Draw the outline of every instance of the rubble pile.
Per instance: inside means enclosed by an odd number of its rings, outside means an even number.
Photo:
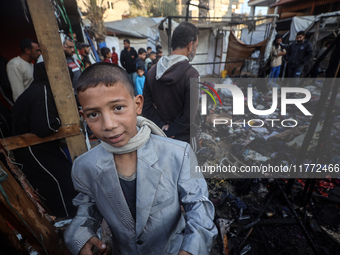
[[[289,199],[284,191],[289,175],[270,175],[259,178],[246,179],[236,174],[231,178],[221,173],[205,173],[211,197],[216,209],[216,221],[220,234],[212,254],[337,254],[340,247],[340,179],[320,179],[316,181],[314,192],[310,203],[304,204],[301,200],[301,194],[304,190],[306,179],[295,179]],[[238,167],[242,166],[267,164],[288,166],[295,163],[312,118],[301,114],[301,110],[288,105],[287,116],[282,116],[278,110],[269,116],[260,116],[252,114],[247,108],[244,116],[233,115],[233,99],[229,91],[218,90],[223,106],[208,100],[207,115],[202,116],[202,123],[199,133],[199,148],[197,152],[198,164],[202,166],[224,166],[233,165]],[[334,115],[331,130],[323,142],[323,153],[319,163],[324,164],[340,164],[340,115],[339,106],[335,104]],[[270,109],[272,102],[271,90],[261,92],[253,88],[253,104],[256,109]],[[317,126],[307,153],[304,163],[312,162],[319,139],[326,113],[323,113]],[[320,84],[308,87],[312,97],[310,101],[304,105],[311,113],[315,112],[320,93]],[[288,128],[276,124],[285,118],[297,119],[298,126]],[[215,118],[231,120],[233,124],[212,125]],[[245,94],[249,83],[238,84]],[[265,119],[278,119],[274,123]]]

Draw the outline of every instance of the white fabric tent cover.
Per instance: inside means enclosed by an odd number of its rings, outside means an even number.
[[[245,43],[246,44],[251,45],[259,43],[266,39],[265,37],[266,31],[270,31],[271,25],[272,24],[263,24],[255,27],[255,30],[249,32],[248,28],[245,28],[241,30],[241,41]]]
[[[118,34],[123,35],[130,36],[138,38],[147,38],[148,40],[147,46],[151,46],[155,51],[155,47],[157,40],[158,42],[159,36],[158,29],[155,29],[155,26],[159,24],[164,18],[160,17],[161,18],[150,18],[139,16],[140,17],[131,18],[115,21],[109,22],[105,22],[105,26],[107,31]]]
[[[300,31],[305,31],[315,20],[315,16],[305,16],[301,17],[293,17],[291,24],[290,30],[290,34],[289,41],[295,41],[297,33]]]
[[[264,24],[256,26],[254,31],[253,31],[249,33],[248,28],[246,28],[242,29],[241,37],[241,41],[247,44],[251,45],[259,43],[267,39],[266,35],[270,32],[271,27],[271,23],[269,24]],[[264,60],[265,62],[269,58],[271,49],[272,43],[277,33],[275,29],[272,34],[270,36],[264,55]]]
[[[317,22],[321,20],[320,24],[318,41],[319,40],[321,40],[330,34],[339,27],[340,21],[340,11],[336,11],[338,12],[333,12],[321,14],[317,16],[294,17],[291,24],[290,35],[289,41],[295,41],[296,34],[300,31],[307,31],[313,33],[316,31],[316,26]]]

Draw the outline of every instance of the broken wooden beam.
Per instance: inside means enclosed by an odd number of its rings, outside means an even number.
[[[45,254],[66,255],[70,254],[63,242],[56,232],[55,227],[43,216],[39,213],[37,208],[27,195],[26,193],[12,175],[2,162],[0,162],[1,171],[0,190],[0,208],[1,216],[7,221],[23,236],[27,237],[30,244],[39,254]],[[3,228],[2,231],[8,231],[8,228]]]
[[[13,150],[38,144],[55,140],[74,136],[78,135],[82,133],[81,130],[80,126],[77,124],[71,124],[73,125],[68,125],[59,127],[58,132],[46,137],[42,138],[41,138],[34,134],[30,133],[1,139],[0,140],[1,145],[8,150]]]

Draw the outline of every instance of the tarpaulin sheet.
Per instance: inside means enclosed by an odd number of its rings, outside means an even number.
[[[265,37],[268,37],[270,29],[271,29],[271,25],[270,23],[268,24],[264,24],[256,26],[256,29],[250,32],[248,28],[244,28],[240,31],[242,31],[241,36],[241,41],[247,44],[256,44],[261,42],[267,38]]]
[[[305,16],[301,17],[294,17],[292,20],[291,24],[289,41],[295,41],[297,33],[300,31],[304,31],[314,22],[315,18],[315,16]]]
[[[268,39],[265,40],[259,43],[252,45],[248,45],[244,43],[235,36],[234,32],[231,32],[229,38],[229,42],[225,69],[227,70],[227,74],[230,75],[239,75],[241,72],[241,67],[243,66],[245,59],[247,59],[251,57],[255,50],[259,50],[263,55],[265,53],[265,49],[268,41]],[[229,63],[227,62],[232,61],[238,61],[238,60],[242,62]],[[233,72],[234,68],[235,70],[233,74]]]

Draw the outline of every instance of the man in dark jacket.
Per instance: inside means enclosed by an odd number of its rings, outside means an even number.
[[[131,80],[134,81],[134,74],[136,71],[135,62],[138,56],[136,50],[132,47],[130,47],[130,42],[128,39],[124,39],[124,50],[121,51],[120,60],[122,66],[127,72],[130,76]]]
[[[72,199],[78,194],[74,189],[71,177],[71,171],[72,165],[61,148],[61,139],[14,150],[15,160],[23,166],[22,170],[33,187],[43,197],[43,201],[49,210],[51,210],[50,214],[59,217],[74,217],[77,208],[73,206]],[[61,125],[43,61],[35,65],[34,70],[34,80],[28,88],[19,96],[14,105],[12,115],[12,135],[16,135],[32,133],[42,138],[57,132]]]
[[[290,46],[287,51],[288,74],[286,75],[290,78],[299,78],[303,70],[304,65],[312,58],[313,52],[311,43],[307,40],[305,40],[305,34],[303,31],[299,31],[301,32],[298,32],[296,38],[296,42],[292,43]]]
[[[192,67],[189,63],[194,57],[196,53],[196,48],[198,44],[198,29],[192,24],[188,22],[182,22],[176,28],[173,33],[171,45],[173,51],[169,57],[165,56],[160,59],[156,66],[152,67],[146,76],[146,80],[143,93],[144,99],[143,115],[154,122],[165,132],[167,136],[190,143],[190,129],[193,125],[197,115],[198,99],[198,86],[190,86],[190,78],[198,78],[199,74],[196,69]],[[196,90],[191,93],[195,96],[190,101],[190,90]],[[194,136],[192,131],[192,137]]]

